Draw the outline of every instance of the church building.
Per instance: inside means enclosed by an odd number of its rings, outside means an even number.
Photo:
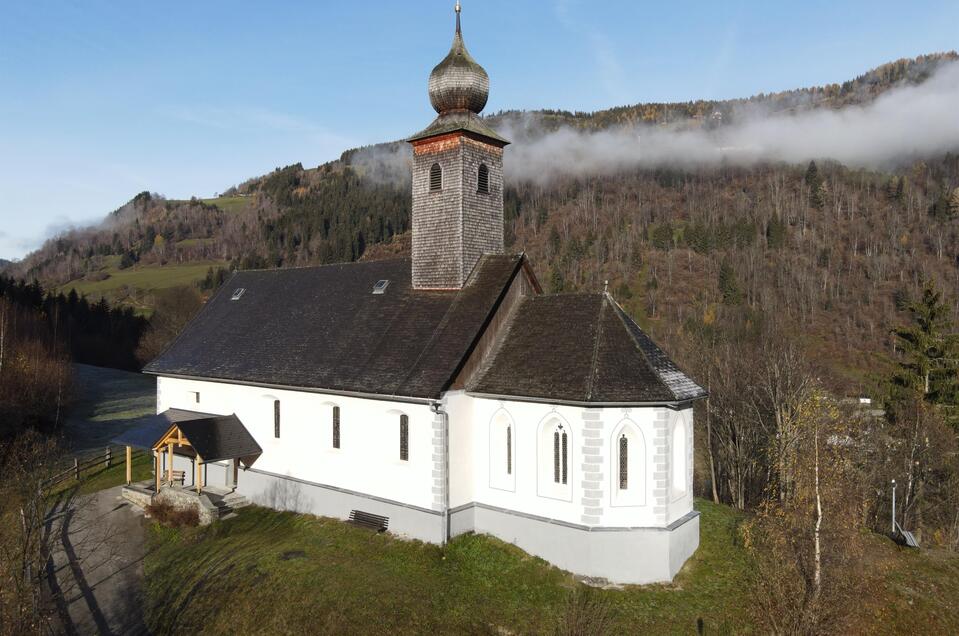
[[[235,273],[145,372],[156,376],[158,416],[118,441],[152,450],[156,459],[155,481],[142,487],[148,498],[173,491],[191,492],[222,509],[239,499],[274,508],[378,524],[399,536],[440,545],[468,531],[493,535],[574,574],[621,583],[669,582],[699,544],[699,514],[693,508],[693,403],[706,392],[682,372],[607,293],[544,294],[528,256],[504,250],[504,155],[510,144],[480,117],[489,93],[489,76],[465,49],[458,3],[453,47],[429,76],[429,97],[438,117],[408,140],[412,147],[412,251],[411,258]]]

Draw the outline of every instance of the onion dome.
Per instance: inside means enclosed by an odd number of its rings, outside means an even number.
[[[450,51],[446,58],[433,69],[429,79],[429,95],[432,106],[440,115],[453,111],[467,111],[477,114],[481,112],[486,105],[489,93],[489,77],[485,70],[471,57],[466,48],[462,36],[460,22],[461,7],[457,0],[456,8],[456,31]]]

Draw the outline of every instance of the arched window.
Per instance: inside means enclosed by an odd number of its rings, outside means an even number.
[[[628,440],[624,433],[619,440],[619,486],[621,490],[626,490],[628,487]]]
[[[489,194],[489,168],[484,164],[480,164],[478,171],[478,185],[477,192],[483,194]]]
[[[273,403],[274,411],[274,434],[275,438],[280,438],[280,401],[275,399]]]
[[[430,169],[430,191],[440,191],[442,188],[442,168],[438,163],[434,163]]]
[[[408,461],[409,457],[409,433],[408,416],[403,413],[400,417],[400,425],[399,429],[400,433],[400,460],[404,461]]]
[[[648,476],[646,472],[649,461],[644,435],[637,424],[628,419],[624,419],[613,430],[609,439],[612,463],[610,470],[610,502],[612,506],[646,506]]]
[[[335,450],[340,448],[340,406],[333,406],[332,413],[332,445]]]
[[[489,460],[489,484],[491,488],[509,491],[514,491],[515,487],[514,464],[514,423],[510,414],[504,409],[499,409],[490,420],[489,429],[489,444],[488,448]]]
[[[554,475],[554,483],[568,484],[568,437],[566,432],[561,425],[553,433]]]
[[[574,476],[570,453],[572,452],[574,431],[558,413],[551,413],[540,422],[536,433],[537,455],[537,492],[539,496],[568,501],[572,500],[573,493],[572,484]]]

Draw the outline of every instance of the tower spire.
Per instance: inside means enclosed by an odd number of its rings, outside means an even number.
[[[456,34],[461,36],[461,20],[460,22],[461,6],[459,0],[457,0],[455,5],[456,21]]]

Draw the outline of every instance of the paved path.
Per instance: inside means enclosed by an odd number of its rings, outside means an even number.
[[[47,572],[56,576],[51,586],[56,599],[60,623],[58,631],[70,635],[102,634],[109,635],[148,634],[142,618],[142,595],[143,562],[146,552],[144,519],[141,512],[120,497],[120,486],[95,493],[72,514],[60,518],[63,528],[57,550]]]

